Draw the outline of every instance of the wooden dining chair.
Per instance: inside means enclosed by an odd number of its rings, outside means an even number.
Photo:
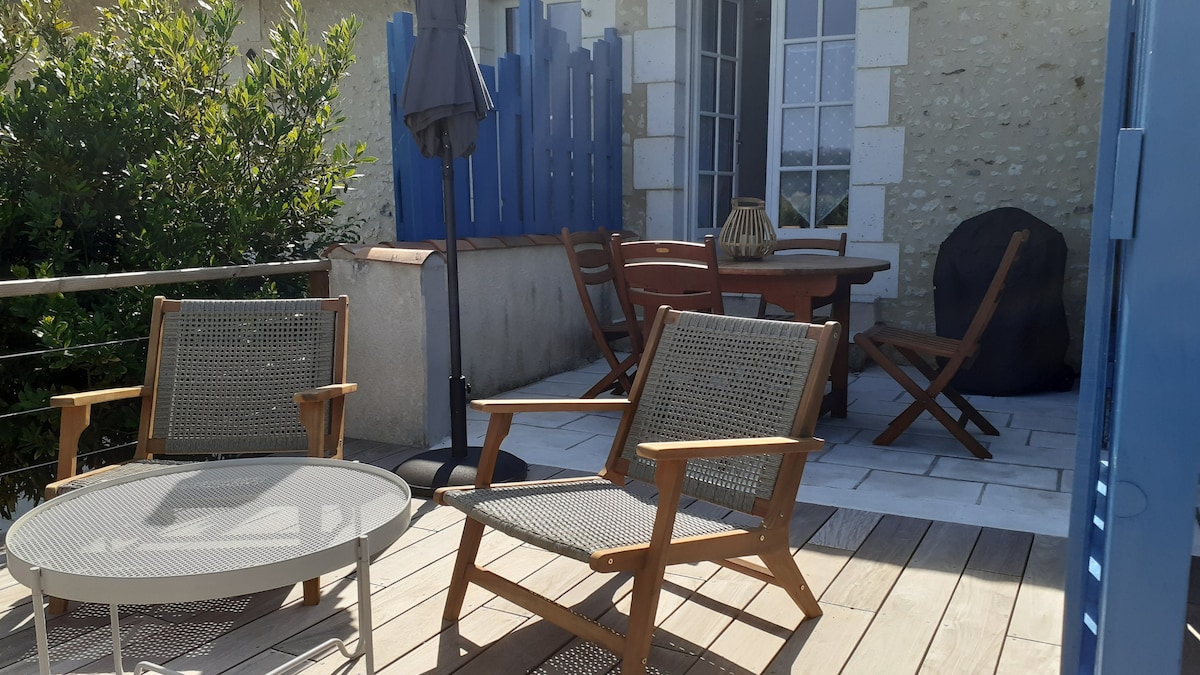
[[[658,309],[629,399],[523,400],[502,399],[472,401],[473,408],[490,414],[476,486],[440,489],[434,499],[467,514],[442,617],[457,622],[469,584],[473,583],[619,656],[624,675],[647,673],[658,604],[667,566],[708,561],[782,588],[808,618],[822,614],[819,604],[796,564],[789,542],[789,526],[808,453],[821,449],[823,441],[812,436],[840,325],[832,322],[820,325],[678,311]],[[490,469],[517,412],[585,412],[618,411],[624,413],[605,466],[598,476],[490,485]],[[545,589],[527,588],[475,563],[485,527],[586,564],[595,572],[632,574],[634,587],[625,636],[545,597]],[[679,510],[684,499],[704,500],[715,508]],[[736,607],[712,609],[737,616]]]
[[[966,424],[972,422],[986,435],[996,436],[1000,433],[970,402],[951,386],[951,381],[959,370],[969,368],[979,349],[979,342],[996,310],[1008,276],[1018,258],[1021,246],[1029,238],[1029,230],[1013,233],[976,313],[961,339],[945,337],[878,324],[856,335],[853,340],[915,399],[873,441],[878,445],[890,445],[926,410],[973,454],[983,460],[993,457],[986,448],[967,431]],[[885,347],[891,347],[928,380],[928,386],[922,387],[914,380],[884,351]],[[958,409],[960,416],[956,419],[936,400],[942,394]]]
[[[629,337],[629,326],[624,314],[623,306],[617,294],[608,232],[602,227],[595,231],[571,232],[564,226],[560,236],[590,331],[604,358],[609,367],[609,372],[602,377],[583,394],[583,398],[592,398],[612,389],[615,393],[628,393],[631,388],[630,370],[636,366],[637,358],[635,353],[622,360],[615,353],[613,343]],[[616,300],[619,320],[610,322],[603,322],[595,305],[593,294],[611,294]]]
[[[843,232],[837,239],[816,238],[782,239],[778,240],[773,251],[828,251],[840,256],[846,256],[847,240],[847,233]],[[768,312],[769,304],[766,299],[760,297],[758,309],[756,314],[757,318],[763,318],[775,320],[794,320],[794,315],[781,309],[777,312]],[[818,297],[812,299],[812,310],[832,304],[833,300],[832,296]]]
[[[707,235],[702,243],[662,240],[624,241],[619,234],[613,234],[611,248],[618,293],[629,321],[633,353],[639,357],[645,348],[647,332],[658,308],[664,304],[676,309],[725,314],[720,288],[716,241],[712,235]]]

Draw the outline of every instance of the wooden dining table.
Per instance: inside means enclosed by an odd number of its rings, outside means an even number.
[[[721,258],[718,265],[722,292],[759,294],[768,301],[792,313],[797,321],[811,321],[814,299],[832,297],[831,319],[842,324],[842,329],[831,370],[831,390],[822,409],[835,417],[846,418],[848,404],[850,285],[868,283],[876,273],[891,268],[887,260],[859,257],[796,253],[781,255],[768,255],[761,260],[745,261]]]

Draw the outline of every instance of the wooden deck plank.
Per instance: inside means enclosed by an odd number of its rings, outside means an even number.
[[[838,510],[834,507],[799,502],[795,506],[789,526],[790,546],[799,548],[808,543],[812,538]]]
[[[887,516],[882,518],[848,563],[821,598],[822,603],[831,603],[857,609],[863,609],[874,612],[878,610],[930,525],[930,521],[897,516]]]
[[[803,675],[831,673],[839,673],[874,617],[874,612],[854,609],[831,604],[823,607],[824,613],[821,617],[803,622],[763,672],[767,675]]]
[[[1011,637],[1007,637],[1004,643],[995,675],[1059,675],[1060,669],[1061,648],[1057,645]]]
[[[808,542],[817,545],[854,551],[858,550],[883,517],[879,514],[851,509],[838,509],[811,538]]]
[[[1005,639],[1009,620],[1019,587],[1019,577],[968,568],[962,577],[919,672],[924,675],[992,675],[996,670]]]
[[[959,582],[960,577],[980,534],[980,528],[958,524],[933,523],[880,608],[845,668],[845,673],[872,675],[879,673],[916,673]]]
[[[499,639],[524,623],[526,617],[482,607],[464,617],[457,623],[449,626],[434,638],[423,642],[419,647],[409,652],[397,661],[378,671],[382,675],[409,675],[420,673],[429,675],[450,673],[480,654],[485,646]],[[492,664],[498,667],[494,672],[502,672],[505,668],[500,664]]]
[[[797,505],[790,528],[797,562],[826,613],[807,621],[783,590],[710,563],[669,567],[650,664],[653,672],[689,675],[858,672],[854,663],[880,663],[868,656],[897,641],[912,640],[894,648],[877,673],[916,672],[909,651],[918,652],[927,672],[988,672],[988,662],[998,675],[1057,673],[1062,599],[1063,540],[802,504]],[[417,503],[420,515],[399,542],[372,562],[376,665],[380,674],[453,673],[468,675],[531,671],[575,675],[613,672],[616,658],[480,588],[470,587],[457,625],[440,620],[463,517],[454,509]],[[195,674],[262,672],[329,637],[342,637],[356,648],[358,635],[354,567],[348,566],[322,578],[326,595],[317,607],[302,607],[298,586],[202,605],[124,607],[128,658],[170,659],[165,665]],[[631,584],[629,576],[596,574],[584,565],[489,531],[481,544],[480,562],[617,630],[625,630]],[[111,672],[107,608],[90,606],[50,622],[55,635],[54,671]],[[0,674],[36,672],[28,590],[15,584],[0,592],[0,651]],[[335,650],[304,670],[313,675],[366,673],[363,658],[351,665]],[[725,510],[695,501],[687,510],[725,514]],[[1012,616],[1009,622],[1001,600],[1006,591]],[[990,587],[1004,581],[1007,591]],[[926,626],[934,614],[932,635]]]
[[[503,664],[514,672],[528,672],[558,653],[573,638],[572,634],[546,621],[535,618],[527,621],[516,630],[487,647],[484,652],[455,673],[462,675],[492,675],[497,672],[495,664]],[[568,562],[578,566],[572,573],[581,568],[583,574],[578,576],[579,581],[559,594],[548,595],[577,613],[594,619],[609,609],[632,588],[631,580],[627,575],[593,574],[583,563],[561,557],[556,563]],[[566,575],[558,575],[555,582],[566,582]],[[545,568],[539,574],[545,574]]]
[[[968,568],[975,569],[1013,576],[1021,576],[1024,571],[1033,538],[1031,533],[989,528],[983,528],[971,558],[967,564]]]
[[[1010,625],[1008,635],[1052,644],[1061,645],[1067,539],[1038,535],[1033,540],[1025,573],[1017,598]]]

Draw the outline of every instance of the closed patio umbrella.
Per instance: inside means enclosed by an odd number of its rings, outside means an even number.
[[[475,149],[479,122],[494,108],[466,37],[466,0],[416,0],[417,34],[400,100],[405,122],[425,158],[441,157],[443,179],[443,211],[446,229],[447,287],[449,307],[451,447],[431,450],[411,458],[397,467],[396,471],[418,495],[429,496],[438,486],[474,484],[481,448],[466,445],[466,403],[467,383],[462,371],[453,158],[469,156]],[[495,483],[523,479],[527,472],[527,465],[517,457],[501,452],[493,476]]]

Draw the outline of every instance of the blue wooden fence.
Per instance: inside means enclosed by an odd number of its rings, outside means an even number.
[[[522,36],[521,53],[501,56],[496,67],[480,66],[496,108],[481,124],[475,154],[455,162],[457,231],[460,237],[476,237],[557,233],[564,226],[572,230],[621,229],[621,142],[622,116],[620,39],[612,28],[589,49],[570,50],[563,32],[550,28],[539,0],[523,0],[518,13]],[[423,158],[404,123],[399,102],[413,44],[413,15],[397,12],[387,26],[397,240],[410,241],[444,238],[440,160]]]

